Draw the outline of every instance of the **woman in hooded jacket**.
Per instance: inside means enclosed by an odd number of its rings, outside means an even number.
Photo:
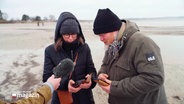
[[[89,47],[85,41],[84,35],[83,35],[81,27],[77,19],[72,13],[68,12],[63,12],[59,17],[56,26],[54,43],[45,48],[45,54],[44,65],[43,78],[43,82],[45,82],[53,73],[53,68],[58,65],[60,61],[64,59],[69,58],[74,61],[74,70],[71,75],[65,78],[63,78],[57,91],[54,91],[52,99],[52,104],[65,104],[65,102],[63,102],[64,97],[61,97],[59,93],[61,92],[67,92],[71,93],[72,97],[72,101],[70,101],[70,103],[75,104],[94,104],[94,102],[92,90],[96,85],[96,83],[92,80],[91,79],[88,83],[84,83],[78,86],[73,86],[76,82],[80,80],[89,78],[91,74],[97,75],[96,74],[96,70],[92,59],[91,52]],[[68,94],[64,93],[64,96]]]

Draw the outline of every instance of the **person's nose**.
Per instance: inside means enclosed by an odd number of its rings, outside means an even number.
[[[103,36],[100,36],[100,40],[103,41],[104,40]]]
[[[70,40],[73,39],[73,38],[70,34],[69,37]]]

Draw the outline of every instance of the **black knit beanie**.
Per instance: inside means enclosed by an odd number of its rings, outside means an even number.
[[[95,34],[99,34],[111,32],[119,30],[122,24],[121,20],[117,17],[117,15],[112,12],[109,8],[105,8],[107,9],[99,9],[93,25],[93,30]]]
[[[76,20],[72,19],[69,19],[65,20],[61,25],[60,32],[61,36],[63,34],[71,34],[69,33],[79,34],[79,25]]]

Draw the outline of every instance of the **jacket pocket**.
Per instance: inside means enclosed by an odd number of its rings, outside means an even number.
[[[113,70],[110,71],[113,71],[114,75],[112,75],[113,77],[113,79],[118,80],[120,80],[128,77],[132,77],[135,73],[134,69],[130,68],[130,65],[129,60],[123,59],[125,60],[120,60],[122,59],[118,60],[115,64],[114,63]]]
[[[130,70],[129,60],[127,59],[122,59],[122,58],[118,60],[115,65],[117,68],[120,68],[124,70],[128,70],[126,71]]]

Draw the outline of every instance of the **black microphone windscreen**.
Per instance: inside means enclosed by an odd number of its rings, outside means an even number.
[[[59,77],[63,78],[69,76],[70,74],[74,69],[74,64],[72,60],[68,58],[62,60],[61,61],[55,68],[54,66],[53,72],[55,76],[55,78],[59,78]]]

